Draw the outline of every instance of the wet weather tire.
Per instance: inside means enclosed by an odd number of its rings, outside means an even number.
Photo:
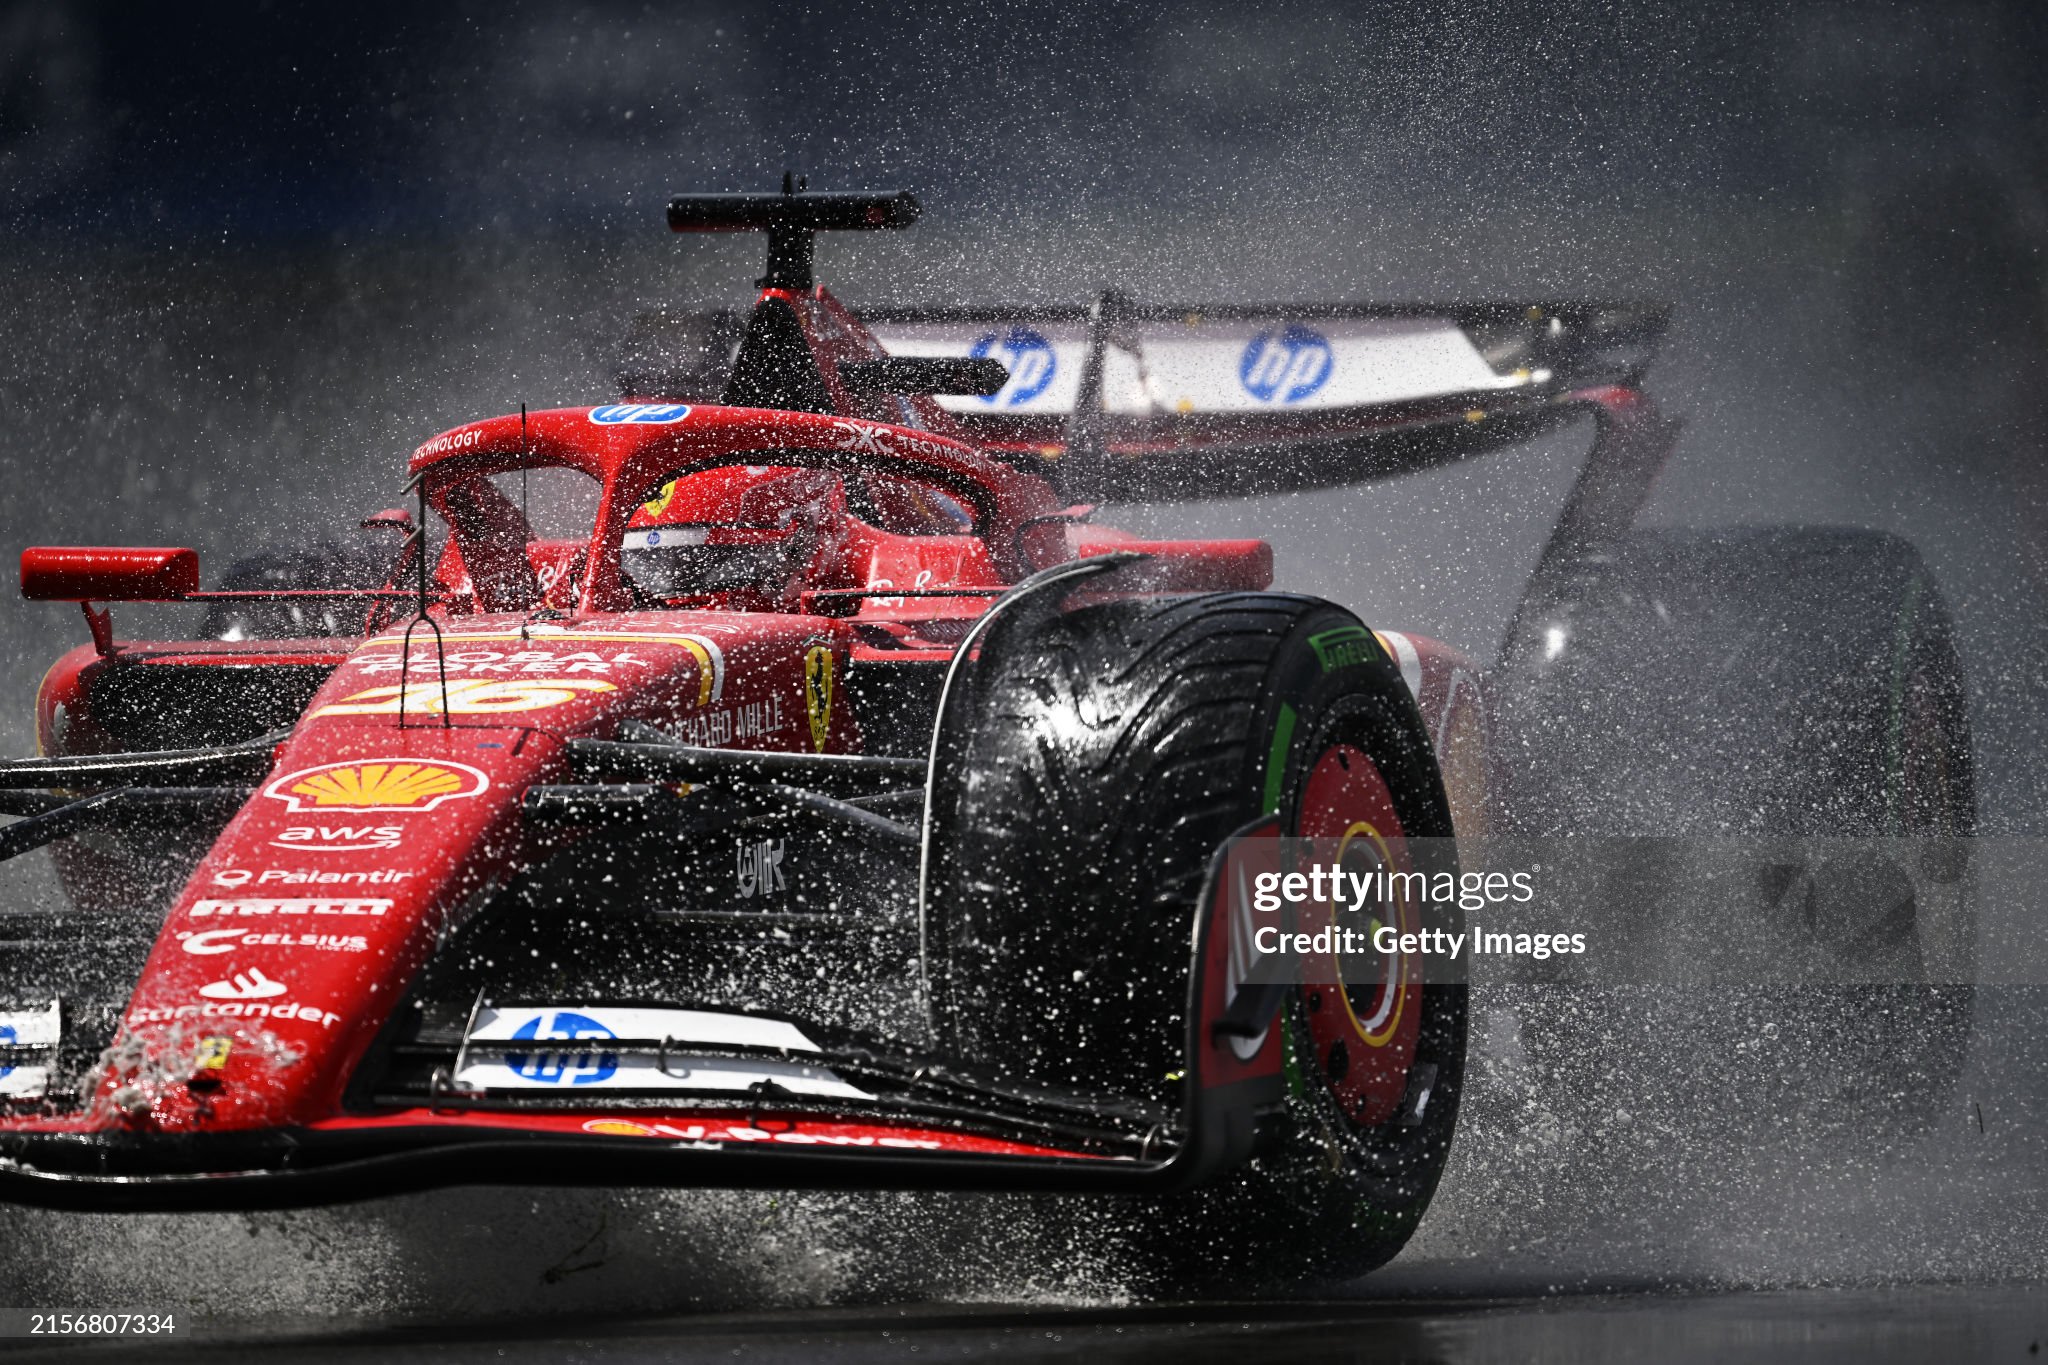
[[[945,1048],[1022,1082],[1172,1102],[1185,1034],[1188,929],[1210,857],[1232,832],[1273,811],[1290,833],[1341,833],[1368,806],[1413,839],[1450,835],[1450,812],[1424,725],[1396,670],[1356,618],[1322,601],[1269,593],[1105,603],[1017,619],[990,632],[935,789],[932,937],[936,1018]],[[1091,1234],[1109,1237],[1135,1285],[1178,1293],[1349,1278],[1379,1266],[1405,1243],[1430,1199],[1447,1156],[1463,1077],[1466,988],[1416,983],[1403,999],[1399,1052],[1366,1057],[1367,1040],[1341,1035],[1367,1011],[1337,1010],[1357,988],[1303,988],[1287,1005],[1290,1098],[1262,1121],[1254,1159],[1210,1186],[1172,1199],[1103,1200],[1084,1215]]]
[[[1967,700],[1947,610],[1917,551],[1898,537],[1859,530],[1805,527],[1635,533],[1574,566],[1558,596],[1535,614],[1507,674],[1516,825],[1523,833],[1695,837],[1758,842],[1918,835],[1929,842],[1908,853],[1874,844],[1820,845],[1804,867],[1765,889],[1764,918],[1780,952],[1849,970],[1851,978],[1885,984],[1757,988],[1692,1003],[1682,1032],[1696,1056],[1663,1060],[1698,1089],[1746,1057],[1757,1069],[1727,1086],[1733,1105],[1755,1116],[1870,1127],[1923,1122],[1945,1102],[1968,1051],[1973,1004],[1974,906],[1964,843],[1975,826]],[[1621,1005],[1580,998],[1578,1028],[1555,1007],[1536,1022],[1531,1046],[1565,1056],[1581,1030],[1649,1037],[1612,1013]]]

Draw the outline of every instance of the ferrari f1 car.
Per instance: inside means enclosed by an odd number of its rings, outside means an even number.
[[[1278,992],[1249,987],[1215,879],[1233,833],[1431,837],[1627,810],[1646,794],[1640,735],[1667,736],[1659,771],[1683,775],[1739,727],[1748,789],[1687,791],[1687,810],[1769,818],[1829,805],[1840,821],[1967,821],[1968,752],[1946,623],[1917,560],[1894,540],[1848,532],[1683,539],[1631,530],[1674,433],[1638,387],[1665,320],[1658,307],[1575,302],[1443,307],[1155,308],[1107,294],[1085,308],[852,313],[812,278],[816,231],[907,227],[919,210],[909,194],[783,194],[676,198],[672,228],[766,233],[769,269],[743,326],[681,322],[687,345],[639,355],[620,401],[495,417],[439,434],[412,452],[406,507],[369,516],[362,550],[313,567],[258,555],[207,591],[190,549],[38,547],[21,558],[26,597],[82,603],[92,639],[53,666],[36,699],[42,757],[5,764],[0,858],[49,846],[73,908],[9,908],[0,1017],[0,1198],[88,1209],[188,1209],[329,1202],[451,1182],[961,1188],[1068,1192],[1123,1229],[1139,1271],[1352,1275],[1395,1253],[1432,1197],[1460,1105],[1468,1000],[1395,954],[1368,978]],[[1597,438],[1495,663],[1365,624],[1330,602],[1274,591],[1264,542],[1145,540],[1094,520],[1099,501],[1202,497],[1373,480],[1499,449],[1590,414]],[[207,612],[198,639],[119,640],[106,603],[187,603]],[[1711,621],[1732,674],[1667,645],[1672,610]],[[1582,719],[1593,694],[1667,708],[1617,736]],[[585,511],[572,535],[543,526],[533,495]],[[1815,614],[1783,589],[1832,575],[1835,596]]]

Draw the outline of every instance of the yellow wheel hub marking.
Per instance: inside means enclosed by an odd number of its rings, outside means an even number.
[[[1393,1002],[1382,1026],[1376,1031],[1359,1019],[1351,1003],[1349,989],[1341,985],[1338,994],[1353,1029],[1363,1042],[1372,1047],[1383,1047],[1391,1041],[1398,1031],[1409,993],[1409,969],[1407,956],[1397,954],[1389,987]],[[1350,842],[1361,835],[1369,839],[1379,854],[1381,866],[1392,872],[1393,864],[1385,838],[1369,822],[1357,821],[1350,826],[1340,841],[1337,860],[1340,865]],[[1410,917],[1397,911],[1397,927],[1405,925]],[[1407,904],[1405,896],[1401,904],[1404,912]]]

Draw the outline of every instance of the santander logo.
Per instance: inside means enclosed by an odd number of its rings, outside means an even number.
[[[214,982],[199,988],[199,994],[209,999],[237,1001],[267,999],[285,994],[288,989],[287,984],[268,978],[256,967],[244,972],[234,972],[228,980]]]

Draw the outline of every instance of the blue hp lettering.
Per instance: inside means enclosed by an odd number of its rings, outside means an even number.
[[[997,394],[984,396],[981,401],[993,405],[1017,406],[1036,398],[1047,389],[1056,374],[1056,356],[1048,340],[1036,330],[1016,325],[1004,333],[990,333],[979,339],[969,351],[972,358],[989,358],[993,352],[1009,371],[1009,380]]]
[[[600,1083],[613,1075],[619,1066],[616,1053],[585,1048],[506,1054],[506,1063],[517,1076],[544,1083],[582,1085]],[[615,1034],[599,1021],[575,1012],[562,1011],[535,1016],[513,1032],[514,1039],[541,1041],[615,1038]]]
[[[1328,339],[1313,329],[1296,322],[1275,335],[1270,329],[1256,334],[1247,345],[1240,360],[1240,379],[1246,391],[1261,402],[1296,403],[1325,386],[1334,368],[1334,357]]]
[[[10,1045],[16,1042],[18,1036],[16,1030],[11,1026],[0,1025],[0,1045]],[[0,1066],[0,1080],[12,1074],[14,1067],[10,1065]]]

